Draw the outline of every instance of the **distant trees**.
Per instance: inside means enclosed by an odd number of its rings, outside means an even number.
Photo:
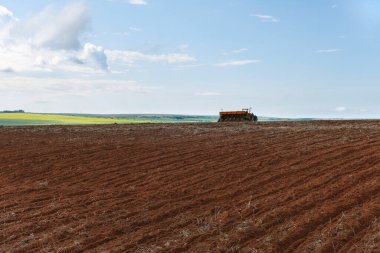
[[[0,111],[0,113],[25,113],[25,111],[23,110],[3,110],[5,111]]]

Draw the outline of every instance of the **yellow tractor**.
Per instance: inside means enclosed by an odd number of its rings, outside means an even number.
[[[219,113],[219,117],[220,115],[218,122],[230,122],[245,121],[256,122],[258,121],[258,117],[250,111],[252,110],[250,109],[243,109],[240,111],[223,111]]]

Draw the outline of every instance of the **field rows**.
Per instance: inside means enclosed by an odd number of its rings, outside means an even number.
[[[156,124],[81,126],[0,127],[0,186],[0,252],[136,252],[140,253],[169,252],[380,252],[380,121],[316,121],[312,122],[282,122],[247,124]]]

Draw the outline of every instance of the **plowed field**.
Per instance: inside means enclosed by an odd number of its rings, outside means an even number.
[[[0,127],[0,252],[132,252],[143,253],[166,252],[362,252],[380,252],[380,121],[315,121],[311,122],[239,123],[105,125],[99,126],[66,126]]]

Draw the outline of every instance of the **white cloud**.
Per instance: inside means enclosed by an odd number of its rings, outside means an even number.
[[[52,5],[26,20],[22,21],[13,16],[12,12],[4,7],[0,9],[0,97],[5,98],[25,96],[32,98],[36,101],[58,96],[66,99],[69,96],[86,96],[101,95],[105,93],[135,92],[142,93],[148,93],[158,88],[146,86],[137,81],[129,80],[119,80],[124,77],[116,74],[118,70],[122,69],[124,74],[129,70],[126,66],[131,65],[138,61],[153,62],[166,62],[170,64],[196,61],[196,59],[188,54],[184,53],[150,54],[134,51],[108,50],[100,46],[85,41],[83,36],[90,22],[90,17],[86,6],[80,3],[67,4],[60,9],[56,5]],[[138,27],[129,29],[137,31]]]
[[[136,32],[139,32],[143,30],[141,28],[133,27],[129,27],[129,30]]]
[[[278,19],[273,16],[269,15],[257,14],[252,14],[249,16],[252,16],[257,18],[263,22],[275,22],[275,23],[279,21]]]
[[[6,68],[0,69],[0,72],[8,73],[12,73],[15,71],[11,68],[10,67]]]
[[[342,49],[338,49],[334,48],[332,49],[322,49],[315,51],[318,53],[332,53],[345,51]]]
[[[99,46],[94,45],[90,43],[86,43],[84,47],[83,58],[83,60],[95,65],[95,66],[99,67],[104,70],[108,70],[109,69],[107,61],[107,57],[103,48]]]
[[[220,96],[223,94],[216,92],[199,92],[194,94],[197,96]]]
[[[22,33],[29,35],[34,45],[38,47],[43,47],[55,49],[62,49],[66,50],[79,49],[80,47],[79,36],[85,31],[89,24],[90,18],[87,8],[83,3],[72,3],[65,6],[61,9],[53,5],[50,5],[33,17],[25,22]]]
[[[128,36],[131,34],[128,32],[113,32],[109,34],[112,34],[110,35],[121,36]]]
[[[0,44],[2,43],[9,38],[11,31],[11,30],[18,20],[14,17],[14,15],[10,10],[5,7],[0,5]]]
[[[132,64],[136,61],[140,61],[142,60],[150,62],[166,62],[171,64],[178,63],[196,61],[196,59],[190,55],[181,53],[163,54],[145,54],[141,52],[135,51],[108,50],[105,51],[105,52],[110,62],[121,61],[127,64]]]
[[[137,81],[131,80],[110,80],[88,79],[72,79],[45,78],[23,77],[11,77],[2,77],[2,80],[0,84],[0,93],[4,95],[4,94],[8,93],[12,94],[17,93],[25,93],[37,95],[40,94],[56,96],[65,96],[69,95],[74,96],[88,96],[98,94],[124,92],[131,92],[146,93],[156,89],[153,87],[144,86]]]
[[[65,71],[89,73],[99,69],[104,70],[108,69],[106,57],[102,48],[87,43],[83,48],[80,43],[80,37],[88,25],[90,20],[87,8],[83,3],[72,3],[64,6],[60,9],[55,5],[51,5],[45,8],[41,11],[27,20],[22,22],[15,18],[12,13],[4,7],[0,6],[0,17],[7,16],[12,18],[6,20],[2,18],[4,25],[0,27],[0,69],[4,70],[21,71]]]
[[[5,7],[0,5],[0,17],[5,18],[3,17],[8,18],[12,18],[14,17],[12,12],[8,9]]]
[[[1,72],[12,72],[4,70],[11,70],[15,72],[24,72],[29,71],[46,72],[61,71],[66,73],[70,72],[75,73],[94,73],[111,70],[110,73],[113,73],[112,68],[109,64],[114,63],[130,65],[137,61],[160,62],[174,63],[191,62],[197,59],[185,53],[151,54],[147,54],[136,51],[129,51],[107,50],[97,45],[89,43],[80,44],[81,38],[89,24],[90,18],[87,7],[82,3],[71,3],[59,9],[57,5],[51,5],[45,8],[41,11],[27,20],[22,22],[17,20],[7,8],[0,6],[0,20],[5,22],[3,26],[0,26],[0,68]],[[134,27],[129,27],[129,30],[138,31],[141,29]]]
[[[80,50],[52,50],[44,48],[37,48],[32,45],[24,43],[11,46],[0,46],[0,69],[11,69],[16,72],[34,71],[35,72],[46,72],[59,71],[81,73],[91,73],[108,70],[107,58],[102,48],[88,43]]]
[[[237,54],[242,53],[248,51],[248,49],[246,48],[239,48],[241,49],[236,49],[231,51],[231,53]]]
[[[128,1],[130,4],[137,5],[145,5],[148,3],[144,0],[130,0]]]
[[[216,64],[215,66],[222,67],[237,66],[241,66],[245,65],[252,64],[260,63],[260,60],[233,60],[235,61],[230,61]]]
[[[347,111],[347,108],[344,106],[338,106],[340,107],[336,107],[335,110],[337,112],[343,112]]]
[[[185,43],[184,42],[183,44],[179,45],[178,49],[179,47],[179,50],[184,51],[189,48],[189,45]]]

